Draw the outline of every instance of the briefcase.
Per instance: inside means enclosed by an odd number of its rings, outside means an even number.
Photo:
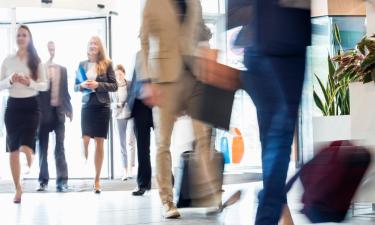
[[[230,128],[230,122],[233,104],[236,91],[240,88],[241,84],[240,79],[240,75],[241,71],[226,65],[217,62],[216,59],[218,51],[214,49],[201,49],[202,57],[185,57],[185,61],[190,62],[191,63],[186,63],[186,69],[196,76],[194,76],[197,81],[197,85],[194,90],[194,94],[190,100],[193,107],[187,108],[188,115],[195,119],[202,121],[216,128],[227,130]],[[190,66],[194,64],[197,65],[196,67]]]
[[[194,107],[187,109],[189,116],[195,119],[199,120],[208,124],[216,128],[224,129],[225,130],[229,130],[232,111],[235,95],[235,91],[222,89],[208,84],[201,83],[200,93],[195,96],[194,103]]]
[[[195,159],[197,156],[194,151],[186,151],[181,154],[180,162],[176,172],[175,173],[175,198],[177,202],[176,206],[179,208],[194,207],[216,207],[220,206],[221,202],[221,193],[223,182],[224,162],[224,158],[222,152],[215,151],[212,153],[212,157],[210,161],[212,168],[215,172],[213,177],[209,185],[214,185],[212,189],[208,192],[202,190],[201,186],[209,186],[204,181],[200,181],[198,184],[195,178],[197,176],[195,175],[199,170],[199,165],[197,165],[197,161]]]

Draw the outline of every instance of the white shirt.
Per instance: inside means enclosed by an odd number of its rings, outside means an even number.
[[[44,66],[40,63],[38,67],[38,77],[37,82],[30,78],[30,85],[26,86],[22,84],[15,82],[17,83],[9,84],[13,74],[16,73],[22,74],[31,78],[31,72],[27,65],[27,61],[23,61],[16,55],[9,55],[3,62],[1,67],[0,78],[0,90],[9,89],[9,97],[19,98],[23,98],[32,97],[38,95],[38,91],[48,91],[48,84],[47,80],[46,73]]]
[[[97,68],[96,63],[90,63],[89,61],[88,66],[88,68],[86,74],[88,80],[96,80],[97,74]]]
[[[49,61],[45,64],[45,68],[47,69],[47,75],[50,82],[51,96],[51,100],[50,104],[53,106],[59,106],[60,104],[60,93],[59,95],[60,89],[60,79],[61,81],[60,75],[61,77],[60,70],[60,66],[51,61]]]
[[[111,95],[113,103],[111,104],[113,111],[112,110],[113,116],[114,118],[119,119],[124,119],[128,117],[130,113],[128,108],[125,102],[127,98],[128,93],[127,92],[127,86],[124,85],[119,83],[117,91],[112,93]]]

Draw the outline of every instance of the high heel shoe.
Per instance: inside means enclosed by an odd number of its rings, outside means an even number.
[[[16,198],[16,196],[13,200],[13,203],[16,204],[20,204],[21,202],[21,197],[17,198],[19,197]]]
[[[93,188],[94,193],[96,194],[100,194],[102,192],[101,188],[94,185]]]
[[[16,204],[20,204],[21,203],[22,191],[19,195],[18,197],[16,192],[16,194],[13,200],[13,203]]]

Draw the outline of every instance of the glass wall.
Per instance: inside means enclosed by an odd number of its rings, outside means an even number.
[[[51,40],[55,41],[56,49],[56,57],[55,62],[66,67],[68,72],[68,78],[69,90],[71,97],[71,102],[73,106],[73,121],[66,120],[65,147],[67,162],[69,166],[69,173],[71,178],[93,177],[94,173],[93,158],[94,154],[94,143],[90,143],[89,160],[89,165],[84,165],[83,160],[81,134],[81,114],[81,93],[74,92],[75,71],[77,70],[79,62],[87,59],[87,45],[90,38],[95,35],[100,37],[105,45],[106,41],[106,18],[100,18],[98,19],[90,19],[54,22],[34,23],[28,25],[33,33],[36,47],[39,51],[39,55],[44,62],[48,61],[49,55],[46,44]],[[53,143],[55,143],[53,133],[51,133],[49,156],[49,167],[51,175],[55,175],[54,155],[53,154],[54,148]],[[108,146],[106,142],[105,147],[105,159],[102,171],[102,177],[108,177]]]
[[[0,92],[0,144],[1,148],[0,155],[0,179],[2,178],[6,178],[10,177],[9,162],[8,164],[9,158],[8,154],[5,153],[5,140],[6,134],[4,122],[4,113],[6,104],[7,94],[5,91],[1,91],[3,92]],[[5,58],[10,52],[10,39],[9,41],[10,26],[6,24],[2,24],[1,26],[0,24],[0,63],[2,63]]]
[[[48,41],[54,41],[56,45],[56,55],[55,62],[67,68],[69,90],[73,107],[73,121],[71,122],[67,119],[65,125],[65,148],[70,178],[79,178],[94,177],[94,171],[93,159],[94,155],[94,143],[90,143],[89,162],[85,165],[82,150],[80,117],[81,105],[81,94],[74,92],[73,88],[75,77],[75,72],[78,66],[79,62],[87,59],[87,45],[91,36],[95,35],[100,37],[106,43],[106,18],[97,18],[93,19],[84,19],[49,22],[42,22],[26,23],[30,28],[33,35],[34,42],[42,61],[45,62],[49,59],[49,54],[47,48]],[[49,156],[49,169],[51,178],[55,177],[54,148],[54,133],[50,133]],[[10,178],[8,154],[4,151],[0,151],[0,157],[1,165],[5,167],[0,172],[0,176]],[[9,30],[2,28],[0,31],[0,40],[1,49],[7,49],[9,41],[3,41],[3,38],[10,38]],[[105,148],[105,159],[102,171],[102,177],[108,177],[108,145],[106,141]],[[37,156],[35,159],[31,172],[26,178],[37,178],[39,172]],[[4,134],[1,138],[0,146],[5,150],[5,138]],[[4,51],[0,51],[0,58],[3,58]],[[2,91],[1,96],[5,95],[7,91]],[[8,55],[9,51],[4,54]]]
[[[261,152],[257,119],[256,113],[256,109],[251,99],[245,91],[240,90],[236,92],[231,121],[231,128],[229,132],[217,129],[215,145],[216,149],[222,151],[229,156],[229,160],[226,166],[226,170],[230,171],[237,170],[246,170],[249,168],[258,168],[261,164],[260,156]],[[234,46],[234,42],[241,28],[239,27],[226,31],[226,17],[225,13],[226,7],[226,0],[203,0],[202,3],[205,21],[213,33],[213,37],[210,42],[211,48],[215,48],[219,49],[221,53],[219,57],[219,61],[230,66],[243,70],[245,69],[242,63],[243,59],[243,49]],[[243,147],[237,147],[243,144]]]
[[[74,112],[73,122],[66,121],[66,154],[70,177],[75,178],[93,177],[93,171],[92,158],[90,158],[88,166],[83,164],[80,121],[81,95],[73,92],[73,87],[75,72],[79,62],[86,59],[86,48],[89,37],[93,35],[98,35],[104,40],[109,40],[107,34],[108,22],[105,18],[87,19],[88,18],[26,23],[30,26],[38,52],[44,62],[48,59],[47,42],[53,40],[56,44],[56,62],[68,68],[69,86]],[[227,139],[230,159],[227,169],[260,166],[260,146],[257,121],[255,108],[249,96],[244,91],[237,91],[235,98],[230,132],[217,130],[216,149],[223,150],[221,143],[222,139]],[[211,47],[220,49],[221,53],[219,57],[220,61],[234,67],[243,69],[242,60],[243,51],[234,47],[233,42],[239,30],[238,28],[229,31],[225,30],[226,21],[225,10],[226,0],[202,0],[203,14],[206,23],[213,33],[213,37],[210,42]],[[130,15],[121,15],[113,17],[113,22],[117,28],[112,30],[113,40],[116,46],[113,50],[114,64],[123,63],[127,71],[127,78],[130,79],[132,74],[133,60],[131,56],[139,47],[137,36],[139,22],[136,18],[134,24],[131,20],[118,30],[122,20],[139,15],[135,13]],[[191,150],[191,145],[193,141],[193,136],[190,117],[180,117],[175,126],[173,133],[171,148],[175,167],[179,161],[180,154],[184,151]],[[102,177],[107,177],[112,175],[116,178],[122,176],[122,167],[119,140],[115,123],[113,123],[113,142],[107,142],[106,146]],[[9,53],[9,39],[10,34],[9,25],[2,25],[0,29],[0,47],[6,51],[0,51],[0,61]],[[8,155],[0,151],[0,161],[6,163],[0,163],[0,176],[10,178]],[[50,135],[49,166],[51,178],[55,176],[55,168],[53,151],[54,145],[54,134]],[[244,145],[240,159],[233,160],[234,153],[232,144],[234,139],[241,138]],[[155,167],[155,156],[156,150],[153,133],[151,144],[151,158],[152,166]],[[37,157],[32,172],[28,177],[36,178],[39,172]],[[0,146],[5,146],[4,134],[0,139]],[[113,143],[113,156],[107,155]],[[90,145],[90,157],[93,157],[93,145]],[[115,174],[110,174],[110,170],[113,165]],[[238,128],[241,134],[234,132],[234,128]],[[7,92],[2,92],[2,96]]]

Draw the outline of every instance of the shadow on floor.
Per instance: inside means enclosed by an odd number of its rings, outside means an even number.
[[[125,181],[121,181],[120,179],[110,180],[102,180],[102,189],[105,191],[129,191],[134,190],[137,186],[136,182],[136,178]],[[233,184],[239,184],[243,183],[256,182],[260,181],[262,177],[262,173],[245,173],[241,174],[228,174],[224,175],[224,185]],[[75,192],[92,191],[93,181],[88,179],[70,179],[69,182],[69,192]],[[35,179],[28,179],[23,181],[23,187],[25,193],[35,193],[35,190],[38,186],[38,181]],[[12,181],[0,181],[0,193],[13,193],[14,189]],[[55,192],[55,180],[51,179],[49,183],[48,192]],[[154,177],[152,180],[152,185],[153,189],[157,187],[156,179]]]

